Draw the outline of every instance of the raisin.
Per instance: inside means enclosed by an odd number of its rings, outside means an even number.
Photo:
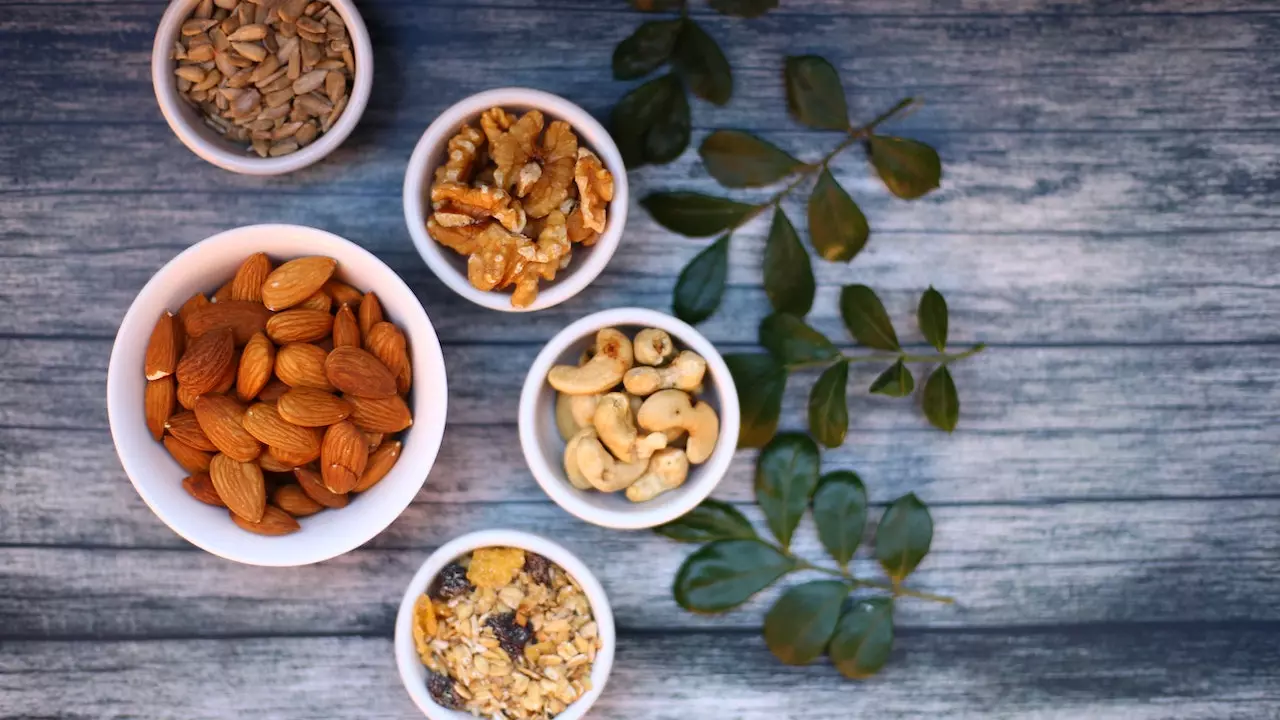
[[[455,691],[453,682],[449,676],[428,670],[426,683],[430,694],[437,704],[449,709],[458,710],[463,709],[463,701]]]
[[[532,633],[529,628],[516,622],[514,613],[510,612],[492,616],[485,622],[494,631],[495,635],[501,646],[507,653],[513,662],[517,662],[523,655],[523,649],[532,637]]]
[[[450,599],[471,591],[475,588],[467,578],[467,570],[455,561],[444,567],[432,582],[428,593],[431,598],[441,600]]]
[[[531,579],[538,583],[546,585],[550,583],[550,562],[544,557],[538,554],[526,551],[524,567],[524,571],[528,573]]]

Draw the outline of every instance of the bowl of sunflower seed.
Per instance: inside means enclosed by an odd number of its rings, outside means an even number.
[[[431,720],[460,720],[474,716],[527,720],[575,720],[583,716],[603,691],[613,663],[615,633],[612,612],[603,589],[587,567],[565,548],[541,536],[509,530],[489,530],[464,535],[442,546],[427,559],[408,586],[398,612],[395,635],[396,660],[401,678],[414,703]]]
[[[557,95],[525,88],[500,88],[470,96],[448,108],[427,128],[414,150],[406,171],[403,193],[405,219],[417,251],[439,279],[464,298],[490,309],[515,312],[539,310],[556,305],[579,293],[600,274],[618,246],[626,220],[628,198],[626,174],[620,152],[607,131],[587,111]]]

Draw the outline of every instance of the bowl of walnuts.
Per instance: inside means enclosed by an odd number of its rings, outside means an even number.
[[[113,439],[124,469],[143,500],[176,533],[213,554],[248,564],[279,566],[317,563],[360,546],[390,524],[418,493],[435,459],[443,433],[447,395],[443,357],[433,327],[413,293],[392,270],[363,248],[327,232],[295,225],[256,225],[226,231],[193,245],[158,271],[137,296],[121,324],[112,352],[107,381],[108,413]]]
[[[451,106],[430,125],[416,146],[406,171],[403,193],[405,220],[416,247],[429,267],[448,287],[472,302],[491,309],[518,312],[553,307],[578,293],[599,275],[617,248],[627,217],[627,180],[621,155],[607,131],[585,110],[559,96],[526,88],[503,88],[478,93]]]

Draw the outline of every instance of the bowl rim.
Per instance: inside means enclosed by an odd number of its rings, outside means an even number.
[[[373,70],[372,43],[363,19],[352,0],[327,0],[343,18],[355,57],[356,67],[347,106],[335,124],[312,143],[289,155],[275,158],[264,158],[231,149],[231,144],[192,120],[191,111],[178,96],[170,51],[186,15],[199,0],[171,0],[157,27],[153,43],[150,66],[154,93],[167,124],[180,141],[197,156],[216,166],[236,173],[260,176],[278,175],[295,171],[316,163],[339,147],[352,132],[364,113],[372,90]]]
[[[532,362],[521,391],[518,412],[518,430],[523,454],[536,481],[556,504],[573,515],[591,524],[617,529],[643,529],[669,522],[687,513],[709,496],[724,478],[735,453],[740,424],[740,410],[736,385],[722,356],[706,338],[688,323],[659,311],[636,307],[624,307],[594,312],[570,324],[550,339]],[[707,364],[708,380],[720,405],[720,435],[715,449],[708,461],[690,470],[700,474],[675,491],[679,499],[663,506],[650,506],[649,502],[630,505],[621,510],[603,509],[582,499],[584,492],[572,487],[563,476],[558,458],[554,464],[543,455],[536,430],[539,424],[553,420],[535,417],[538,396],[545,390],[554,392],[546,383],[547,373],[569,346],[604,328],[620,326],[655,327],[669,332],[675,341],[702,356]]]
[[[612,669],[616,644],[616,631],[611,605],[603,587],[587,565],[568,549],[556,542],[540,535],[506,528],[497,528],[472,532],[456,537],[438,548],[427,557],[409,582],[402,597],[396,618],[393,647],[398,673],[405,689],[421,712],[432,720],[466,720],[474,717],[469,713],[442,708],[432,700],[417,674],[424,667],[417,653],[412,634],[413,611],[417,598],[426,592],[431,580],[453,559],[480,548],[500,546],[515,547],[540,554],[561,567],[577,582],[587,596],[602,644],[594,662],[591,677],[593,688],[556,716],[556,720],[576,720],[584,715],[604,691]]]
[[[155,516],[176,534],[205,551],[228,560],[250,565],[278,567],[309,565],[340,556],[366,543],[384,530],[401,515],[424,485],[436,461],[443,438],[448,401],[447,378],[442,349],[430,318],[412,291],[393,270],[365,248],[336,234],[305,226],[286,224],[256,224],[232,228],[212,235],[192,245],[164,264],[139,291],[127,310],[114,339],[107,372],[106,391],[108,419],[114,448],[124,470],[135,490]],[[386,513],[347,537],[346,541],[312,545],[311,554],[273,555],[261,556],[260,545],[227,546],[209,541],[174,519],[174,513],[161,511],[155,496],[140,478],[153,471],[121,446],[125,439],[140,433],[151,439],[145,427],[135,427],[125,415],[121,403],[128,401],[125,374],[137,371],[138,367],[125,367],[123,343],[127,336],[145,343],[153,325],[152,309],[143,304],[150,295],[160,293],[169,272],[219,244],[240,242],[240,237],[250,233],[299,233],[344,249],[344,253],[359,257],[385,272],[387,285],[415,300],[407,308],[416,329],[410,332],[408,319],[402,322],[412,347],[422,349],[435,361],[428,367],[414,366],[415,387],[421,387],[420,381],[428,376],[438,377],[440,392],[429,413],[440,418],[438,429],[424,436],[420,461],[412,470],[421,474],[418,482],[401,488],[386,501]],[[268,541],[272,539],[246,534],[250,537]]]
[[[406,223],[415,247],[433,273],[449,288],[467,300],[487,308],[507,312],[533,312],[558,305],[579,293],[597,278],[616,252],[626,224],[629,192],[625,165],[616,144],[606,129],[583,108],[560,96],[536,89],[520,87],[500,87],[469,95],[450,106],[433,120],[416,144],[407,166],[403,186],[403,205]],[[593,246],[574,250],[586,256],[559,274],[554,284],[539,288],[538,295],[529,306],[521,308],[511,306],[511,292],[485,291],[473,287],[465,275],[450,264],[450,258],[458,254],[438,244],[427,232],[425,222],[428,209],[424,194],[434,167],[431,161],[446,144],[461,123],[494,106],[523,106],[540,110],[556,119],[562,119],[569,123],[585,144],[595,151],[614,178],[614,198],[610,202],[606,228]]]

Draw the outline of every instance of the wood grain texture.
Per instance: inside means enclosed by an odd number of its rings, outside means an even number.
[[[885,129],[933,143],[945,165],[943,189],[914,204],[890,199],[855,150],[831,166],[871,219],[872,241],[850,266],[815,262],[818,290],[811,323],[847,346],[836,304],[840,286],[860,281],[877,289],[905,340],[919,345],[913,314],[920,291],[934,284],[950,301],[952,344],[990,342],[991,350],[954,368],[962,402],[960,430],[950,437],[927,428],[913,403],[865,395],[877,367],[857,365],[851,379],[851,442],[824,455],[824,467],[857,469],[877,506],[914,490],[934,508],[934,549],[909,584],[959,598],[957,606],[899,601],[900,638],[883,677],[851,685],[825,664],[797,669],[778,665],[757,634],[761,616],[781,591],[774,587],[733,613],[708,618],[679,611],[667,589],[678,565],[693,549],[644,532],[619,533],[581,523],[549,502],[527,472],[513,422],[526,367],[546,340],[571,320],[601,308],[633,305],[668,310],[675,274],[707,241],[676,237],[658,227],[637,204],[648,191],[678,188],[720,193],[692,152],[670,165],[634,170],[627,236],[604,274],[580,296],[551,310],[521,317],[479,310],[442,287],[412,249],[399,200],[405,161],[427,123],[452,102],[487,86],[526,85],[562,94],[601,118],[632,84],[609,79],[612,46],[645,19],[618,0],[360,0],[376,46],[375,92],[359,129],[329,160],[284,178],[253,178],[219,171],[187,152],[165,127],[151,94],[148,53],[164,0],[0,0],[0,504],[0,718],[414,717],[395,672],[389,638],[401,589],[429,551],[464,531],[507,526],[546,534],[574,549],[607,586],[622,631],[614,677],[592,718],[919,718],[1279,718],[1280,492],[1275,484],[1280,402],[1280,153],[1280,8],[1264,0],[797,0],[751,22],[720,16],[698,1],[691,13],[723,46],[735,71],[735,100],[724,108],[693,102],[694,144],[717,126],[751,130],[806,160],[818,159],[837,139],[798,127],[784,112],[781,56],[821,53],[841,70],[854,118],[868,118],[908,94],[926,105]],[[198,551],[163,526],[131,489],[110,445],[103,388],[111,341],[128,304],[154,271],[191,243],[237,224],[289,221],[329,229],[372,249],[414,288],[438,329],[450,378],[450,421],[435,469],[405,515],[363,548],[315,567],[270,570],[231,564]],[[759,270],[767,217],[735,234],[722,310],[699,328],[724,352],[755,350],[757,324],[767,311]],[[764,528],[751,494],[753,453],[739,453],[717,492]],[[811,372],[790,381],[783,426],[802,427]],[[824,556],[806,519],[794,547],[815,562]],[[784,207],[804,238],[803,192]],[[857,561],[859,576],[879,575],[872,562]],[[769,191],[733,191],[734,198],[765,198]],[[520,63],[492,48],[522,48]]]

